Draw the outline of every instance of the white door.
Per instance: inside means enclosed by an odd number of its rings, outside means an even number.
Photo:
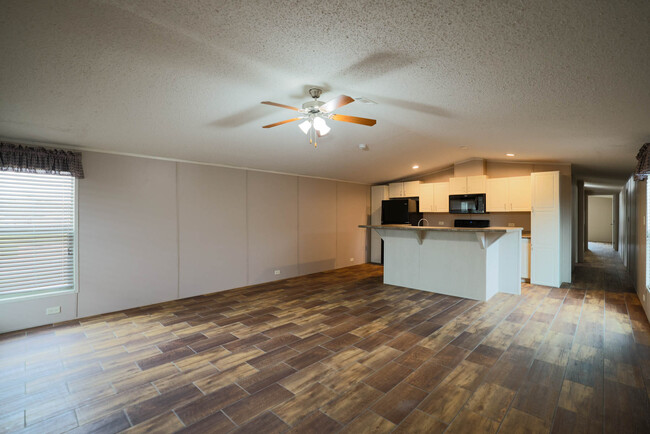
[[[467,194],[479,194],[486,193],[486,187],[487,175],[477,175],[475,176],[467,176]]]
[[[403,184],[404,183],[401,182],[397,183],[390,183],[388,187],[389,191],[389,197],[392,198],[397,198],[404,197],[404,189]]]
[[[409,182],[404,182],[403,185],[403,191],[404,197],[415,197],[419,196],[420,182],[421,181],[411,181]]]
[[[449,183],[450,195],[467,194],[467,177],[453,177],[449,179]]]
[[[535,284],[559,287],[561,283],[560,274],[560,243],[559,172],[539,172],[531,174],[531,283]]]
[[[388,186],[382,185],[371,187],[371,225],[381,225],[381,217],[382,201],[388,199]],[[374,263],[381,263],[381,238],[375,230],[371,230],[371,244],[370,261]]]
[[[441,183],[434,183],[433,186],[434,212],[438,212],[449,213],[449,182],[443,182]]]
[[[420,184],[419,189],[419,212],[434,212],[434,185],[430,183],[426,183],[424,184]]]
[[[503,212],[508,210],[507,206],[508,192],[508,178],[497,178],[493,179],[488,179],[486,185],[486,212]]]
[[[530,212],[531,208],[531,180],[530,176],[518,177],[508,178],[509,186],[508,185],[509,195],[508,209],[511,211]]]

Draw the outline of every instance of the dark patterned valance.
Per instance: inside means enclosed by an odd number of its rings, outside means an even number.
[[[82,166],[81,153],[40,147],[33,147],[8,143],[4,142],[0,142],[0,170],[6,171],[23,172],[46,174],[56,174],[72,176],[79,178],[84,178],[84,174]]]
[[[650,154],[649,156],[650,148],[650,143],[645,143],[638,152],[636,157],[637,161],[637,167],[634,176],[634,180],[641,181],[647,179],[648,175],[650,175]]]

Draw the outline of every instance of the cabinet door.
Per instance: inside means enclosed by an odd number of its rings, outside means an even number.
[[[434,212],[434,191],[433,184],[427,183],[419,185],[419,212]]]
[[[434,212],[440,212],[449,213],[449,192],[450,188],[448,182],[444,182],[440,183],[433,183],[433,190]]]
[[[420,192],[420,181],[412,181],[410,182],[404,182],[403,185],[403,191],[404,197],[415,197],[419,196]]]
[[[390,183],[389,186],[389,197],[392,198],[397,198],[404,197],[403,185],[404,184],[400,182],[398,183]]]
[[[508,178],[508,188],[509,194],[508,209],[511,211],[531,211],[531,185],[530,176],[523,176],[519,177]]]
[[[531,176],[531,284],[559,287],[561,283],[560,274],[560,240],[559,177],[559,172],[535,172]]]
[[[486,193],[486,186],[487,176],[483,175],[479,175],[475,176],[467,176],[467,194],[477,194]]]
[[[486,183],[486,208],[487,212],[503,212],[508,210],[507,202],[508,198],[508,178],[497,178],[493,179],[488,179]]]
[[[463,194],[467,194],[467,177],[453,177],[449,179],[449,194],[452,195]]]

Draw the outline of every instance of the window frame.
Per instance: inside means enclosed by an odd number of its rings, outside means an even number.
[[[78,213],[78,178],[72,176],[73,180],[73,255],[72,263],[73,271],[73,288],[69,289],[49,289],[35,290],[20,294],[4,294],[0,293],[0,304],[20,302],[42,298],[78,294],[79,290],[79,256],[78,252],[79,248]],[[67,175],[62,175],[50,174],[50,176],[69,176]]]

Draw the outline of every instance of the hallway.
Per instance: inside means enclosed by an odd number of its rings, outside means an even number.
[[[618,252],[614,251],[611,244],[607,243],[589,242],[589,250],[585,251],[584,262],[575,264],[571,288],[575,288],[595,290],[602,290],[610,292],[635,292],[633,284],[628,272],[623,264]]]

